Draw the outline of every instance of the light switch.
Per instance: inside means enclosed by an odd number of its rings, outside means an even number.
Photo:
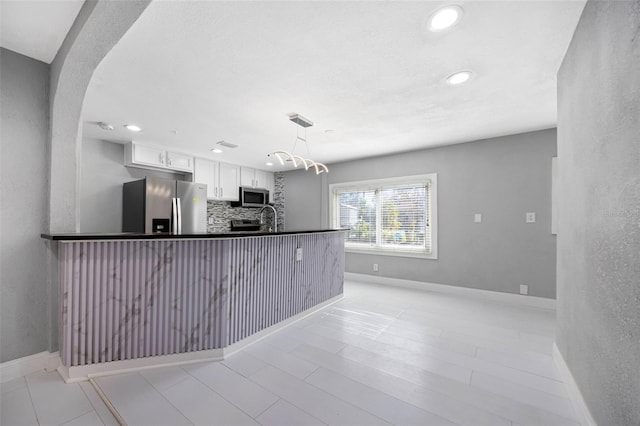
[[[209,217],[208,220],[208,224],[210,225],[214,225],[214,219],[213,217]]]
[[[535,223],[536,221],[536,217],[535,212],[527,212],[526,215],[526,223]]]
[[[481,223],[482,221],[482,214],[478,213],[477,212],[474,216],[474,222],[477,223]]]
[[[301,261],[303,257],[303,249],[301,248],[296,248],[296,261]]]

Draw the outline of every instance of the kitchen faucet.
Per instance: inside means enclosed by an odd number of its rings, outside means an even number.
[[[265,205],[260,209],[259,213],[260,223],[261,226],[263,223],[263,213],[265,209],[270,208],[273,212],[273,220],[274,224],[273,228],[273,232],[277,232],[277,212],[275,208],[273,206],[269,205]],[[270,227],[268,232],[272,232]]]

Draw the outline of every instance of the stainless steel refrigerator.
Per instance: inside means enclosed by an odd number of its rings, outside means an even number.
[[[207,229],[207,185],[203,184],[148,177],[140,180],[124,183],[123,188],[123,232],[135,232],[146,233],[169,232],[177,234],[205,233]]]

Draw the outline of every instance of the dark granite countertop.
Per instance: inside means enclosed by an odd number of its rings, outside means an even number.
[[[205,233],[189,234],[155,233],[151,234],[135,233],[75,233],[53,234],[41,234],[41,238],[58,241],[78,241],[101,240],[157,240],[170,239],[174,240],[179,239],[207,239],[270,236],[312,233],[318,233],[344,231],[344,229],[322,229],[320,230],[294,230],[278,232],[250,231],[236,231],[221,233]]]

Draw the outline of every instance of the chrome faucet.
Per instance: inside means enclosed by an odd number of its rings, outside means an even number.
[[[273,232],[277,232],[277,212],[275,208],[273,206],[269,205],[265,205],[260,209],[259,213],[260,225],[263,225],[263,213],[265,209],[270,208],[273,212],[273,220],[274,224],[273,228]],[[271,228],[269,228],[269,232],[272,232]]]

